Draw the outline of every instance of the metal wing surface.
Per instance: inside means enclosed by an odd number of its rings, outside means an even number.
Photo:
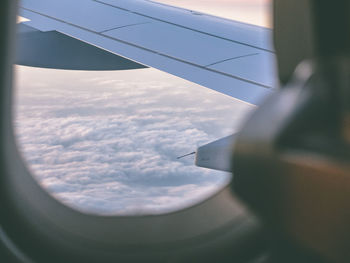
[[[155,68],[252,104],[258,104],[265,97],[275,91],[277,80],[275,56],[272,46],[272,31],[268,29],[197,12],[145,0],[22,0],[20,4],[20,15],[30,20],[24,24],[41,33],[54,33],[102,50],[143,65]],[[69,49],[68,42],[65,38],[65,49]]]

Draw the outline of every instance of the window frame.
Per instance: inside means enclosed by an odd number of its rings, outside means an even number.
[[[0,32],[4,37],[0,39],[0,50],[1,63],[0,67],[1,117],[0,135],[1,153],[0,157],[1,191],[1,201],[3,214],[1,220],[0,243],[21,262],[29,262],[25,255],[37,262],[106,262],[115,262],[119,260],[130,262],[161,262],[171,260],[175,262],[181,262],[186,261],[190,258],[200,259],[204,262],[221,259],[244,259],[254,256],[256,251],[260,251],[263,246],[261,239],[261,226],[258,220],[237,200],[232,191],[232,187],[228,186],[215,195],[196,205],[179,211],[163,215],[145,216],[102,216],[83,214],[64,205],[52,197],[43,189],[39,186],[26,167],[19,153],[14,136],[12,118],[12,110],[13,94],[12,89],[15,28],[17,1],[13,0],[4,0],[1,5]]]

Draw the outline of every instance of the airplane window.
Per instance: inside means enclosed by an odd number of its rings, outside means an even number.
[[[238,130],[243,120],[255,107],[227,96],[157,70],[149,68],[120,71],[75,71],[34,68],[16,65],[16,93],[14,125],[19,150],[33,175],[42,186],[56,198],[67,205],[84,212],[105,215],[136,215],[168,213],[192,205],[206,198],[224,187],[231,180],[231,174],[223,172],[195,167],[193,154],[179,159],[178,157],[194,152],[198,147],[229,135]],[[160,2],[213,13],[227,17],[227,13],[222,13],[209,1],[183,1],[161,0]],[[257,23],[269,25],[261,15],[257,18],[253,14],[264,11],[262,1],[249,1],[249,5],[242,5],[247,11],[246,22]],[[226,1],[222,1],[223,5],[233,7],[248,1],[232,1],[231,5]]]

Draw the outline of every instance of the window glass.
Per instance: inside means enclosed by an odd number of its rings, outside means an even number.
[[[122,71],[102,71],[90,72],[46,69],[16,66],[16,95],[14,123],[18,146],[29,169],[40,184],[56,198],[68,205],[84,212],[108,215],[125,215],[156,214],[174,211],[199,202],[221,189],[231,180],[231,174],[197,167],[194,164],[194,155],[178,159],[177,157],[194,152],[198,147],[236,132],[247,115],[254,107],[236,100],[230,97],[151,68]],[[236,1],[215,1],[215,6],[222,2],[222,8],[217,8],[209,1],[164,1],[158,1],[218,15],[229,16],[223,10],[237,6]],[[242,8],[247,10],[247,22],[254,18],[256,13],[266,12],[266,4],[259,1],[237,1]]]

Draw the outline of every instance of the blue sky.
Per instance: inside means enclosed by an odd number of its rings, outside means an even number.
[[[28,167],[40,184],[57,198],[66,204],[87,213],[111,214],[155,214],[169,212],[188,206],[206,198],[226,185],[230,178],[230,174],[194,167],[192,156],[179,161],[175,157],[194,151],[197,147],[236,132],[253,107],[237,101],[229,97],[154,69],[147,69],[119,72],[93,72],[50,70],[16,66],[17,78],[15,117],[14,121],[20,150]],[[188,8],[205,10],[207,1],[185,1]],[[260,9],[261,5],[256,5],[255,9]],[[227,5],[228,1],[221,1]],[[163,1],[171,3],[175,1]]]

